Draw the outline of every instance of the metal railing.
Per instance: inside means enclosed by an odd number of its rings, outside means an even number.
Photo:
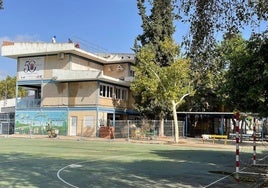
[[[29,108],[40,107],[41,99],[21,98],[23,99],[18,99],[16,106],[18,109],[27,108]]]

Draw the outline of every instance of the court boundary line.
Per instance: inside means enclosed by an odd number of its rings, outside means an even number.
[[[234,175],[235,174],[237,173],[235,172],[232,173],[217,180],[203,187],[206,188],[207,188],[225,179],[229,177]],[[249,174],[248,172],[244,172],[242,171],[246,169],[250,167],[245,167],[241,169],[241,174]],[[257,161],[261,161],[267,158],[268,157],[268,153],[267,155]],[[260,173],[259,175],[261,175]]]
[[[102,158],[93,160],[80,161],[80,162],[70,164],[63,167],[57,171],[57,177],[59,180],[67,185],[69,185],[71,187],[76,188],[80,188],[68,182],[62,178],[61,179],[60,173],[65,169],[70,167],[74,165],[77,165],[89,162],[93,162],[101,160],[111,159],[116,158],[123,158],[123,157],[128,156],[134,156],[140,154],[134,153],[136,154],[131,154],[125,155],[122,157],[122,155],[119,156],[119,155],[107,157]]]

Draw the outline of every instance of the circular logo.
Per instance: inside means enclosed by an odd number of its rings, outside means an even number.
[[[32,73],[36,71],[36,62],[33,60],[27,60],[25,63],[24,68],[24,72],[27,73],[29,72]]]

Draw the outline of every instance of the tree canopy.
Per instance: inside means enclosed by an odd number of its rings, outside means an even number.
[[[206,0],[202,1],[196,0],[175,0],[177,14],[175,15],[178,20],[189,26],[189,32],[183,39],[182,46],[185,53],[191,60],[191,68],[194,73],[193,76],[193,80],[196,80],[195,85],[196,92],[194,97],[190,98],[187,105],[188,110],[205,111],[217,111],[226,102],[227,96],[224,85],[228,77],[225,75],[227,71],[225,62],[221,60],[221,47],[219,47],[220,41],[232,38],[243,31],[246,27],[251,29],[252,34],[260,32],[258,29],[260,24],[266,22],[268,18],[268,2],[264,0],[255,1],[247,0],[232,1],[220,0]],[[229,106],[231,104],[229,100]]]
[[[236,36],[230,39],[225,40],[222,44],[222,57],[225,61],[229,62],[229,68],[227,73],[226,78],[225,92],[228,97],[227,98],[226,104],[241,111],[248,112],[259,113],[266,116],[268,115],[268,74],[268,68],[267,64],[268,60],[268,32],[264,32],[263,34],[259,35],[254,35],[247,41],[243,39],[241,35]]]
[[[157,113],[151,109],[159,109],[160,118],[164,116],[168,112],[172,111],[173,116],[175,124],[175,142],[178,142],[178,136],[177,111],[177,107],[183,103],[186,96],[193,94],[192,86],[190,78],[190,65],[189,60],[180,58],[177,54],[179,46],[171,39],[167,38],[161,44],[161,48],[169,51],[173,56],[174,60],[169,66],[161,67],[155,63],[156,52],[154,46],[151,44],[147,44],[142,47],[139,52],[136,53],[136,57],[139,62],[135,68],[135,79],[131,86],[134,96],[138,96],[139,99],[137,108],[141,108],[146,107],[150,113]],[[144,109],[140,109],[140,111],[144,111]],[[167,111],[162,111],[165,109]]]
[[[164,51],[161,47],[161,42],[165,40],[165,38],[172,38],[175,31],[174,23],[174,13],[173,11],[174,7],[171,0],[158,0],[150,1],[150,7],[151,7],[149,15],[148,14],[147,8],[145,4],[145,0],[137,0],[137,6],[139,10],[139,15],[141,16],[143,33],[137,36],[134,47],[134,51],[138,51],[140,47],[150,43],[154,47],[156,52],[155,63],[161,66],[168,66],[173,60],[173,56],[168,51]]]
[[[142,34],[138,35],[135,41],[134,48],[136,55],[136,63],[137,67],[143,66],[144,70],[141,70],[142,77],[144,74],[144,81],[141,80],[141,87],[136,89],[141,91],[134,95],[136,106],[139,111],[145,114],[154,118],[162,118],[168,113],[169,109],[166,104],[165,101],[161,100],[160,101],[161,97],[156,98],[152,92],[159,93],[157,81],[155,75],[152,71],[158,70],[158,68],[163,67],[169,66],[173,62],[175,57],[179,54],[179,48],[176,47],[176,55],[168,49],[164,46],[165,40],[169,42],[172,38],[175,31],[174,23],[174,13],[173,11],[174,5],[172,0],[156,0],[152,1],[144,0],[137,0],[137,5],[142,22],[141,26],[143,30]],[[148,86],[143,84],[156,85],[148,91]],[[138,70],[135,74],[135,78],[139,76]],[[146,66],[144,66],[144,62],[148,62]],[[148,4],[151,9],[148,11]],[[138,84],[138,81],[135,83]]]
[[[3,0],[0,0],[0,9],[3,9]]]
[[[5,80],[1,80],[0,83],[0,99],[2,100],[14,98],[16,97],[16,77],[13,77],[7,76]],[[18,93],[18,97],[23,97],[27,95],[26,90],[20,87],[19,88]]]
[[[192,57],[196,62],[205,61],[209,58],[211,50],[215,47],[219,31],[221,33],[236,34],[240,32],[247,26],[251,26],[252,31],[263,21],[267,21],[268,17],[268,2],[264,0],[240,0],[236,1],[216,0],[176,0],[176,7],[178,14],[178,19],[184,22],[188,23],[190,27],[189,30],[190,31],[189,35],[185,37],[183,43],[187,48],[188,55]]]

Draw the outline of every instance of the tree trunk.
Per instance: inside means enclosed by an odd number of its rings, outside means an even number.
[[[175,132],[175,138],[174,136],[175,140],[174,139],[175,143],[178,143],[179,141],[179,130],[177,118],[176,105],[175,101],[173,99],[172,102],[172,108],[174,120]]]
[[[159,125],[159,137],[163,137],[164,135],[164,119],[161,115]]]

